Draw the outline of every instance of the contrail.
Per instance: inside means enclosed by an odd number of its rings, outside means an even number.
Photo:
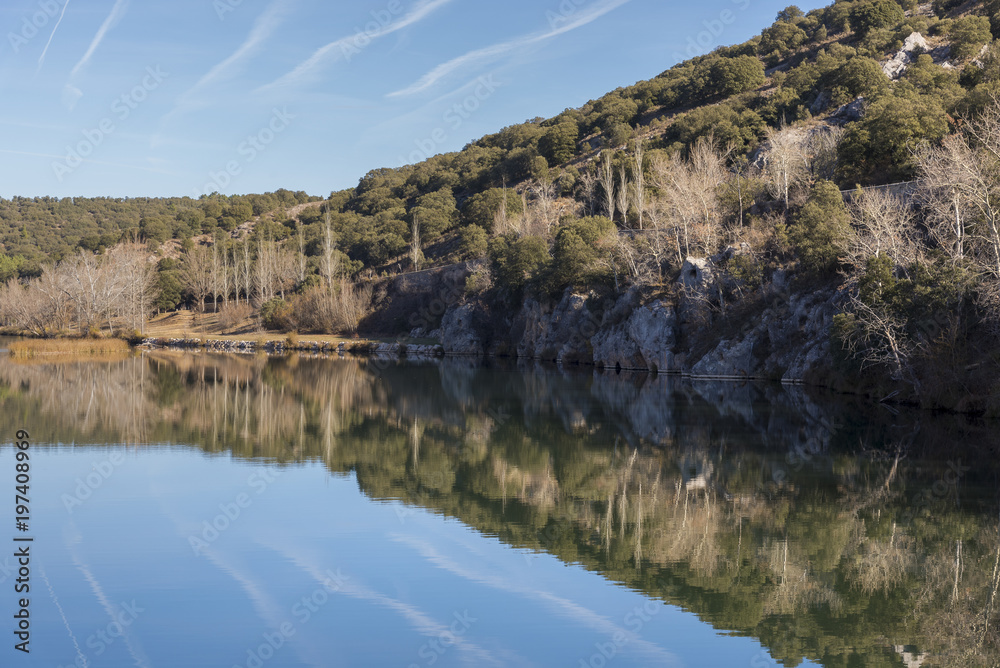
[[[58,19],[38,61],[38,70],[40,70],[42,66],[48,49],[61,22],[68,6],[70,0],[66,0]]]
[[[100,44],[103,40],[107,32],[119,21],[126,11],[129,0],[117,0],[111,11],[96,33],[88,49],[78,63],[75,65],[70,74],[71,78],[75,76],[78,72],[89,60]]]

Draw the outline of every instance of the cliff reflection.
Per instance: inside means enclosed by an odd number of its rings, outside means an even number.
[[[818,401],[791,387],[685,382],[676,378],[577,374],[533,368],[490,369],[451,359],[438,364],[378,364],[366,361],[252,357],[158,352],[117,362],[22,365],[0,360],[4,429],[28,428],[38,443],[186,443],[206,451],[287,461],[320,460],[334,475],[355,474],[362,491],[373,499],[394,499],[454,517],[515,547],[548,552],[699,615],[720,629],[759,638],[777,660],[791,667],[806,657],[828,666],[997,665],[1000,543],[996,498],[995,442],[988,424],[881,411],[872,415],[828,396]]]

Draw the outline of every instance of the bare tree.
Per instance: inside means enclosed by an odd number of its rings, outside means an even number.
[[[185,253],[182,268],[182,274],[184,281],[194,297],[199,303],[201,312],[205,312],[205,299],[212,289],[212,280],[211,271],[212,267],[211,252],[206,246],[196,245]]]
[[[418,219],[415,213],[412,218],[411,225],[410,257],[412,267],[415,271],[419,269],[422,263],[424,257],[421,246],[421,237]]]
[[[689,159],[685,161],[677,154],[669,158],[659,157],[653,162],[651,176],[653,184],[667,202],[658,204],[657,226],[667,219],[672,220],[679,256],[689,255],[695,245],[706,251],[713,247],[719,219],[719,185],[727,178],[723,157],[717,150],[708,136],[699,139],[691,149]]]
[[[925,182],[924,190],[938,205],[935,231],[956,258],[967,260],[979,275],[978,297],[994,327],[1000,329],[1000,101],[994,101],[980,116],[967,122],[963,133],[946,138],[939,148],[927,148],[917,154],[917,161]],[[953,219],[951,225],[944,222]]]
[[[548,180],[534,180],[529,187],[534,199],[531,218],[532,222],[532,231],[539,236],[548,236],[555,222],[554,218],[555,190],[554,184]]]
[[[617,207],[622,216],[622,223],[623,227],[628,227],[628,211],[630,195],[630,190],[625,165],[619,165],[618,174],[618,187],[615,195]]]
[[[240,259],[238,266],[239,281],[243,288],[245,300],[248,304],[252,301],[253,293],[253,260],[251,254],[250,240],[248,239],[241,244],[241,252]]]
[[[917,259],[919,248],[913,210],[907,203],[886,189],[866,189],[858,193],[852,200],[850,208],[856,230],[849,251],[854,267],[863,268],[868,257],[886,254],[895,266],[904,268]]]
[[[814,129],[808,133],[804,146],[808,172],[813,180],[833,180],[838,164],[838,149],[846,131],[841,126],[825,125]]]
[[[144,243],[136,241],[129,241],[120,243],[108,251],[104,259],[106,265],[105,270],[114,276],[114,280],[120,283],[120,294],[116,285],[109,298],[118,303],[126,325],[131,331],[144,332],[146,323],[156,292],[156,268]]]
[[[339,256],[334,238],[329,216],[329,212],[327,212],[324,230],[324,236],[323,253],[321,257],[321,262],[320,271],[328,290],[332,295],[334,283],[340,276],[342,270]]]
[[[294,289],[297,282],[301,282],[298,277],[301,275],[301,267],[304,262],[304,257],[294,250],[283,246],[278,248],[275,260],[276,287],[278,290],[282,299],[284,299],[286,292]]]
[[[638,217],[638,229],[644,229],[644,220],[646,204],[644,157],[644,151],[641,139],[636,139],[633,154],[633,161],[632,202]]]
[[[605,212],[609,219],[614,220],[616,208],[615,185],[614,172],[611,154],[609,150],[601,153],[598,178],[602,188]]]
[[[7,282],[0,290],[0,315],[5,323],[36,336],[45,336],[66,326],[71,312],[71,308],[60,278],[50,267],[45,269],[40,277],[24,284],[14,279]]]
[[[591,171],[585,171],[580,178],[578,187],[586,203],[588,215],[593,216],[595,212],[596,189],[598,184],[598,179]]]
[[[81,250],[78,254],[64,260],[55,267],[54,271],[62,275],[60,283],[65,293],[74,306],[81,332],[87,332],[94,328],[100,328],[102,320],[108,321],[109,327],[113,333],[112,312],[125,290],[125,283],[123,277],[115,272],[110,264],[95,254]],[[210,263],[206,273],[210,277]]]
[[[306,273],[306,260],[304,234],[304,226],[300,219],[297,224],[298,256],[298,281],[300,285],[305,281]]]
[[[779,129],[768,129],[764,161],[765,171],[772,196],[781,200],[787,210],[791,189],[804,181],[808,174],[808,164],[806,158],[804,133],[800,130],[782,125]]]
[[[231,283],[233,279],[232,270],[230,264],[230,254],[229,249],[223,246],[219,251],[220,259],[220,276],[219,287],[224,305],[228,303],[231,292]]]
[[[270,300],[275,296],[277,278],[277,249],[274,241],[261,235],[258,239],[258,245],[255,263],[254,282],[262,304]]]

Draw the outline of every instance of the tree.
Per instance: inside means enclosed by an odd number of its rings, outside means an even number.
[[[454,196],[450,187],[445,187],[418,198],[417,205],[410,211],[411,225],[414,218],[419,218],[421,230],[425,241],[432,241],[451,228],[458,222],[458,213]]]
[[[992,41],[989,17],[969,15],[955,20],[951,25],[948,32],[951,43],[951,52],[954,57],[963,60],[976,56],[982,47]]]
[[[834,93],[835,103],[845,103],[855,99],[860,96],[871,102],[889,89],[890,81],[880,65],[873,59],[861,56],[854,56],[837,72],[835,80],[837,85]]]
[[[607,151],[602,151],[600,159],[598,177],[603,193],[605,215],[610,219],[614,220],[616,208],[615,185],[615,180],[614,171],[611,153]]]
[[[572,159],[576,152],[576,146],[579,134],[579,129],[577,123],[568,121],[559,123],[549,128],[539,141],[539,151],[546,159],[550,168],[565,163]]]
[[[795,222],[789,227],[789,239],[793,244],[798,255],[807,269],[821,273],[830,271],[834,268],[845,251],[851,232],[850,222],[840,191],[835,184],[829,181],[821,180],[814,185],[806,203],[795,217]]]
[[[516,216],[523,213],[521,199],[514,190],[505,188],[491,188],[475,194],[468,198],[462,208],[462,219],[467,224],[474,224],[487,231],[495,231],[494,224],[498,216],[505,219],[509,216]]]
[[[633,150],[632,159],[632,169],[633,175],[631,195],[632,195],[632,204],[638,216],[638,227],[640,230],[644,229],[644,219],[646,204],[645,169],[644,158],[644,151],[641,139],[637,139]]]
[[[459,246],[459,255],[461,259],[468,260],[480,258],[485,255],[488,247],[488,237],[485,231],[477,225],[469,225],[462,228],[459,232],[460,243]]]
[[[888,256],[893,266],[905,267],[916,261],[919,247],[913,211],[909,204],[887,189],[866,189],[858,192],[851,202],[850,211],[856,230],[851,239],[850,252],[852,263],[855,267],[864,267],[870,257]]]
[[[798,7],[794,5],[790,5],[784,9],[779,11],[776,17],[777,22],[783,21],[790,22],[796,19],[804,16],[802,10]]]
[[[159,311],[171,311],[177,308],[181,301],[183,288],[178,273],[176,260],[168,258],[162,258],[157,265],[155,295],[152,306]]]
[[[911,179],[915,173],[914,151],[921,142],[938,143],[948,131],[947,116],[937,100],[921,95],[902,97],[895,95],[885,95],[867,107],[864,117],[859,121],[848,124],[844,137],[839,147],[839,167],[838,176],[842,183],[855,184],[883,183]]]
[[[542,273],[549,263],[550,258],[547,245],[540,237],[529,236],[518,239],[500,236],[489,241],[488,250],[492,271],[497,283],[507,294],[509,299],[517,299],[529,281]]]
[[[559,229],[553,246],[551,270],[549,285],[550,292],[559,291],[570,285],[581,283],[590,283],[599,278],[599,267],[605,263],[600,261],[601,256],[617,238],[616,228],[612,220],[602,217],[589,217],[566,221]]]
[[[182,270],[183,280],[187,288],[198,303],[201,312],[205,312],[205,299],[212,290],[212,267],[211,252],[206,246],[196,245],[184,255]]]
[[[873,30],[881,28],[890,28],[903,21],[905,17],[902,7],[894,0],[870,0],[858,4],[851,8],[849,16],[851,25],[859,36],[863,37]]]
[[[157,296],[157,277],[156,266],[151,260],[150,254],[144,244],[136,241],[127,241],[118,244],[107,252],[104,258],[105,270],[114,275],[116,281],[121,282],[121,289],[113,291],[111,298],[124,318],[125,323],[130,331],[143,333],[149,313],[153,306]]]
[[[409,252],[411,264],[414,270],[419,270],[423,260],[423,254],[421,246],[421,240],[420,225],[417,217],[415,214],[412,219],[411,230],[410,248]]]
[[[765,147],[764,169],[772,195],[784,203],[787,211],[791,189],[805,181],[808,174],[805,149],[805,136],[801,130],[783,126],[777,129],[768,129],[768,141]]]
[[[715,94],[721,97],[727,97],[759,88],[764,85],[766,79],[764,66],[761,60],[755,56],[741,55],[733,58],[720,58],[710,67],[710,75]]]

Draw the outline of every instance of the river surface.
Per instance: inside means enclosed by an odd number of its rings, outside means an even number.
[[[302,666],[747,666],[908,667],[998,665],[1000,567],[996,423],[883,406],[784,386],[687,381],[680,378],[530,366],[485,366],[462,360],[427,362],[221,355],[159,351],[115,360],[19,363],[0,356],[0,608],[4,621],[1,666],[196,666],[260,668]],[[18,538],[30,537],[30,655],[16,650],[15,624]],[[15,439],[18,429],[30,433],[30,518],[27,532],[15,529]]]

